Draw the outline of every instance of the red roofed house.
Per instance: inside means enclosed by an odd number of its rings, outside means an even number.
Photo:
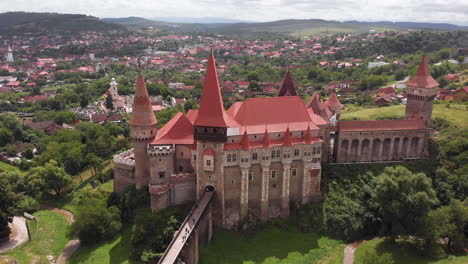
[[[453,95],[453,101],[456,102],[468,102],[468,87],[464,87],[464,88],[456,90]]]
[[[336,162],[340,163],[399,160],[411,158],[423,158],[427,153],[427,140],[430,135],[430,114],[426,108],[432,107],[432,91],[439,85],[431,78],[427,68],[427,61],[425,57],[416,75],[408,84],[409,88],[408,95],[415,96],[408,100],[406,120],[352,121],[336,121],[343,106],[334,92],[325,103],[315,93],[306,105],[295,93],[292,77],[287,72],[280,97],[252,98],[232,104],[228,110],[224,109],[214,56],[210,54],[199,109],[177,114],[159,130],[143,78],[140,72],[137,81],[130,126],[134,148],[114,156],[115,191],[120,192],[130,185],[149,186],[152,210],[160,210],[169,206],[199,200],[199,207],[209,192],[213,212],[212,217],[214,225],[225,228],[236,228],[251,212],[263,221],[289,214],[289,203],[294,202],[302,204],[320,201],[321,162]],[[333,137],[333,150],[329,149]]]

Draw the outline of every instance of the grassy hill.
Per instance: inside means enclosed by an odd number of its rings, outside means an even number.
[[[136,17],[130,17],[126,18],[107,18],[103,20],[125,25],[140,26],[146,27],[151,26],[166,30],[181,32],[204,32],[228,34],[255,34],[260,32],[264,33],[279,34],[324,34],[347,33],[363,33],[372,30],[379,32],[388,30],[403,31],[410,29],[443,30],[468,30],[468,27],[464,27],[448,24],[422,23],[415,23],[407,22],[403,23],[369,22],[348,21],[348,22],[331,21],[319,19],[292,19],[267,22],[233,23],[179,23],[156,21],[148,19]]]
[[[86,31],[101,31],[124,30],[126,28],[122,25],[103,21],[95,17],[78,14],[39,13],[19,12],[0,13],[0,33],[3,34],[29,32],[67,33],[76,33]]]
[[[346,107],[341,115],[340,120],[373,120],[396,119],[403,119],[405,114],[405,106],[401,105],[397,105],[393,106],[372,108]],[[458,105],[434,104],[432,119],[441,118],[446,120],[451,123],[455,127],[460,127],[458,128],[468,129],[468,112],[465,105]]]

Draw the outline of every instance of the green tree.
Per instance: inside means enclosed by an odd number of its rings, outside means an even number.
[[[120,214],[119,209],[115,206],[107,207],[105,200],[92,197],[84,200],[78,208],[77,216],[75,221],[70,227],[68,234],[67,234],[69,238],[73,238],[78,237],[83,244],[86,245],[93,244],[103,240],[111,238],[118,234],[122,227],[120,220]]]
[[[49,191],[50,190],[54,191],[56,195],[62,194],[65,190],[70,189],[73,185],[73,181],[70,175],[65,172],[63,168],[59,167],[55,160],[51,160],[42,167],[37,167],[31,177],[31,180],[36,183],[45,191]]]
[[[14,191],[13,187],[7,179],[6,177],[0,176],[0,190],[1,188],[0,195],[0,239],[8,236],[10,232],[8,225],[8,223],[12,221],[14,216],[16,212],[16,206],[19,200],[18,194]]]
[[[91,169],[92,175],[93,176],[94,176],[103,169],[103,165],[102,164],[103,160],[94,154],[93,153],[89,153],[85,158],[86,162]]]
[[[105,101],[106,108],[109,109],[113,110],[114,108],[112,95],[110,94],[108,94]]]
[[[394,237],[400,235],[415,235],[420,234],[423,219],[433,206],[438,205],[438,200],[435,192],[432,188],[432,180],[422,173],[413,173],[403,166],[386,167],[383,173],[375,178],[375,201],[378,205],[378,211],[382,218],[384,235]]]

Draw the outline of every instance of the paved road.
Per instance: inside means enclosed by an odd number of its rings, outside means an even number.
[[[0,253],[3,253],[13,249],[19,245],[29,240],[29,238],[26,223],[26,219],[23,217],[16,217],[16,215],[13,219],[13,222],[9,224],[9,228],[10,227],[12,232],[10,236],[10,240],[2,243],[1,245],[0,243]]]
[[[188,216],[182,224],[179,229],[175,234],[173,239],[166,250],[164,254],[161,258],[158,263],[161,264],[172,264],[176,262],[176,260],[199,220],[211,199],[212,199],[214,192],[205,192],[198,202],[194,206]]]

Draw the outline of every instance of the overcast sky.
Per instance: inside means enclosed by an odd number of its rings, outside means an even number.
[[[156,17],[218,17],[257,21],[270,21],[282,19],[299,18],[307,19],[318,18],[330,20],[391,21],[434,22],[443,22],[464,25],[468,25],[468,0],[0,0],[0,12],[16,11],[75,13],[86,14],[101,17],[119,17],[136,16],[149,18]]]

